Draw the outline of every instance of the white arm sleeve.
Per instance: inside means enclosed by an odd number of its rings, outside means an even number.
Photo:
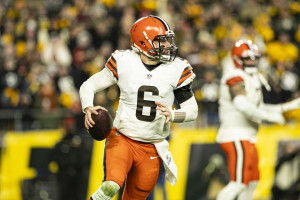
[[[282,124],[286,123],[285,122],[284,117],[283,117],[281,112],[276,112],[274,109],[274,112],[269,112],[265,110],[261,109],[260,109],[253,104],[243,95],[239,95],[235,97],[234,96],[233,102],[234,106],[241,112],[249,119],[255,122],[259,123],[263,120],[270,122]]]
[[[259,108],[263,110],[263,111],[270,112],[282,112],[282,107],[281,105],[283,104],[266,104],[262,103]]]
[[[281,104],[282,106],[282,112],[285,112],[293,110],[298,109],[300,108],[300,97],[297,98],[291,101]]]
[[[279,104],[262,104],[261,107],[263,109],[270,112],[284,112],[282,113],[293,110],[298,109],[300,108],[300,97],[298,98],[297,98],[291,101],[285,103]]]
[[[172,115],[171,121],[174,123],[186,122],[195,120],[197,118],[198,114],[198,105],[194,96],[193,96],[181,104],[180,105],[181,108],[177,110],[173,110],[171,111]]]
[[[80,97],[83,111],[86,107],[93,106],[94,97],[94,94],[99,91],[103,90],[108,87],[116,83],[118,81],[117,80],[107,68],[104,68],[103,70],[97,73],[92,76],[81,85],[79,92]]]

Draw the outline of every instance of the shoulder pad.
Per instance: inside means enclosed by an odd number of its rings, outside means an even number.
[[[135,52],[131,50],[117,50],[113,52],[112,55],[114,57],[116,58],[114,59],[120,59],[124,58],[124,57],[128,59],[129,57],[133,56],[137,56],[139,55]]]
[[[239,69],[233,69],[228,71],[223,75],[222,80],[222,82],[228,83],[226,82],[233,78],[237,77],[241,77],[239,78],[244,79],[244,71]]]
[[[179,88],[187,85],[191,83],[196,76],[192,69],[193,69],[189,62],[187,60],[180,58],[176,58],[174,61],[175,65],[178,67],[181,74],[176,87]]]

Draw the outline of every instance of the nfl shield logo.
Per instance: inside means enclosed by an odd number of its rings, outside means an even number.
[[[147,78],[150,79],[152,78],[152,74],[147,74]]]

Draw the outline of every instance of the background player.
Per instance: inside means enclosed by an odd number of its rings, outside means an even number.
[[[257,66],[259,55],[257,47],[250,41],[242,41],[237,41],[232,49],[232,58],[236,68],[225,70],[221,80],[219,106],[220,122],[221,122],[217,137],[217,141],[226,154],[228,161],[228,167],[231,180],[219,194],[216,200],[232,200],[237,198],[239,200],[248,200],[252,199],[253,193],[257,185],[259,179],[258,160],[258,153],[255,145],[259,124],[264,121],[281,124],[285,124],[285,120],[282,114],[284,112],[295,109],[300,107],[300,100],[297,99],[290,102],[278,105],[264,104],[261,88],[263,84],[268,90],[269,86],[266,81],[258,71]]]
[[[190,86],[195,76],[189,63],[185,60],[175,57],[178,50],[174,42],[174,33],[163,19],[155,16],[147,16],[136,21],[131,28],[132,50],[115,51],[108,60],[103,70],[90,77],[80,88],[80,96],[83,109],[85,113],[85,128],[90,128],[94,124],[90,115],[102,106],[93,106],[94,93],[115,84],[120,88],[120,97],[118,109],[114,121],[114,127],[106,141],[103,167],[104,171],[104,177],[102,185],[91,197],[92,200],[105,199],[111,199],[122,186],[126,177],[126,183],[123,195],[123,200],[131,200],[146,199],[154,187],[158,177],[162,160],[166,162],[165,166],[173,162],[169,153],[167,158],[159,156],[158,144],[162,143],[169,134],[170,122],[182,122],[195,120],[198,112],[198,107]],[[175,98],[182,108],[176,110],[171,110]]]

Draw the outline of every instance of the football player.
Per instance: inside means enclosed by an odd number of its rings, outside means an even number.
[[[246,41],[242,40],[236,42],[231,52],[235,67],[226,71],[223,75],[221,80],[219,106],[220,124],[217,136],[217,141],[226,154],[228,161],[228,167],[231,180],[221,191],[218,195],[217,200],[252,200],[253,193],[259,181],[258,156],[257,150],[255,145],[257,132],[260,124],[264,121],[273,123],[284,124],[285,120],[282,114],[287,111],[295,109],[300,107],[300,100],[296,99],[290,102],[277,105],[264,104],[261,87],[264,86],[268,89],[271,89],[267,82],[258,71],[257,65],[260,54],[256,45],[249,40]]]
[[[136,21],[131,29],[132,50],[116,50],[108,60],[103,70],[90,77],[80,88],[80,96],[83,109],[85,113],[85,127],[88,129],[94,125],[91,115],[93,113],[97,114],[96,109],[103,107],[93,105],[94,93],[115,84],[120,88],[120,99],[113,125],[113,129],[106,140],[103,166],[104,172],[104,178],[102,184],[96,192],[91,196],[90,200],[109,200],[114,196],[126,180],[122,200],[139,200],[146,199],[153,189],[157,180],[161,164],[169,165],[173,161],[169,153],[164,159],[159,152],[157,144],[162,143],[169,134],[170,122],[178,123],[195,120],[198,113],[198,107],[191,88],[192,81],[195,77],[191,66],[186,60],[176,57],[178,50],[174,41],[174,33],[170,28],[166,21],[156,16],[147,16]],[[180,105],[180,109],[171,110],[175,98]]]

